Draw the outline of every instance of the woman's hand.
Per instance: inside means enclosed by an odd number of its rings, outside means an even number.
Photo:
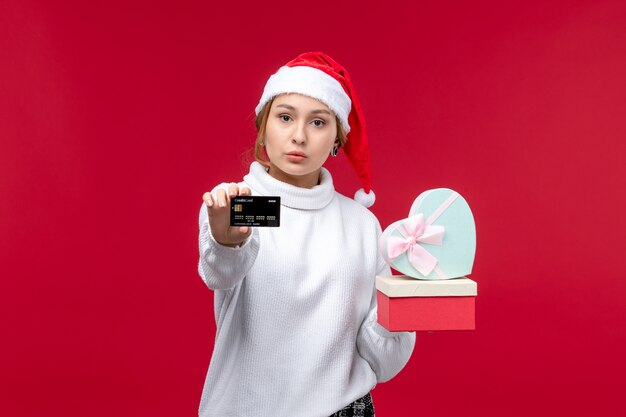
[[[218,189],[216,193],[216,198],[215,200],[210,192],[204,193],[203,198],[208,210],[209,225],[211,229],[211,233],[216,241],[224,246],[235,247],[242,243],[252,232],[252,228],[245,226],[230,226],[230,202],[233,197],[250,195],[251,191],[248,187],[240,187],[235,184],[231,184],[227,192],[223,189]]]

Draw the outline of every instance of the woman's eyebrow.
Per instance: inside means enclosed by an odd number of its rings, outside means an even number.
[[[316,109],[318,110],[313,110],[309,113],[314,114],[325,114],[330,115],[332,114],[328,111],[324,109]],[[275,107],[278,108],[280,107],[285,108],[289,110],[296,111],[297,111],[296,108],[288,104],[279,104]]]
[[[328,111],[323,109],[317,109],[319,110],[315,110],[311,111],[311,114],[326,114],[330,116],[332,114]]]

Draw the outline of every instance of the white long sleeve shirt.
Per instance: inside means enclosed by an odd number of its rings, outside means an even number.
[[[199,417],[326,417],[366,394],[379,382],[388,381],[404,367],[412,353],[415,342],[415,332],[389,332],[377,323],[375,280],[376,274],[390,274],[389,268],[377,252],[377,245],[381,232],[379,222],[369,210],[335,191],[330,173],[322,168],[321,183],[310,189],[293,186],[271,177],[260,163],[253,162],[242,184],[250,187],[253,195],[281,196],[280,228],[254,228],[251,236],[238,248],[221,246],[211,236],[206,206],[201,207],[199,219],[199,273],[209,288],[214,289],[214,310],[217,326],[214,349],[202,394],[199,410]]]

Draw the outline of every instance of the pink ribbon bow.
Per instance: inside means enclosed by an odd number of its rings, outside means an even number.
[[[393,236],[389,237],[387,243],[387,252],[390,259],[393,260],[402,254],[407,253],[408,260],[413,267],[423,275],[426,276],[430,274],[436,266],[438,261],[436,257],[423,248],[419,243],[424,243],[432,245],[442,245],[445,231],[445,227],[440,225],[427,224],[423,213],[419,213],[400,222],[397,229],[403,237]]]

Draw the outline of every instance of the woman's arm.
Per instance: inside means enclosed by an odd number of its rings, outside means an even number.
[[[375,373],[378,382],[387,382],[401,371],[408,361],[413,351],[416,339],[416,332],[390,332],[377,322],[377,305],[376,290],[374,281],[369,309],[357,335],[357,348],[361,356],[368,362]],[[379,266],[377,275],[391,275],[391,271],[388,265],[379,256],[378,261]]]
[[[208,287],[214,290],[231,288],[241,282],[253,265],[259,250],[259,241],[258,232],[254,229],[239,245],[223,245],[214,238],[209,222],[209,211],[205,202],[200,209],[199,220],[199,247],[200,257],[198,267],[198,272]],[[222,184],[213,190],[212,195],[217,196],[217,190],[224,190],[229,184]],[[225,209],[229,212],[230,208],[226,205]],[[217,202],[217,197],[212,199]]]

